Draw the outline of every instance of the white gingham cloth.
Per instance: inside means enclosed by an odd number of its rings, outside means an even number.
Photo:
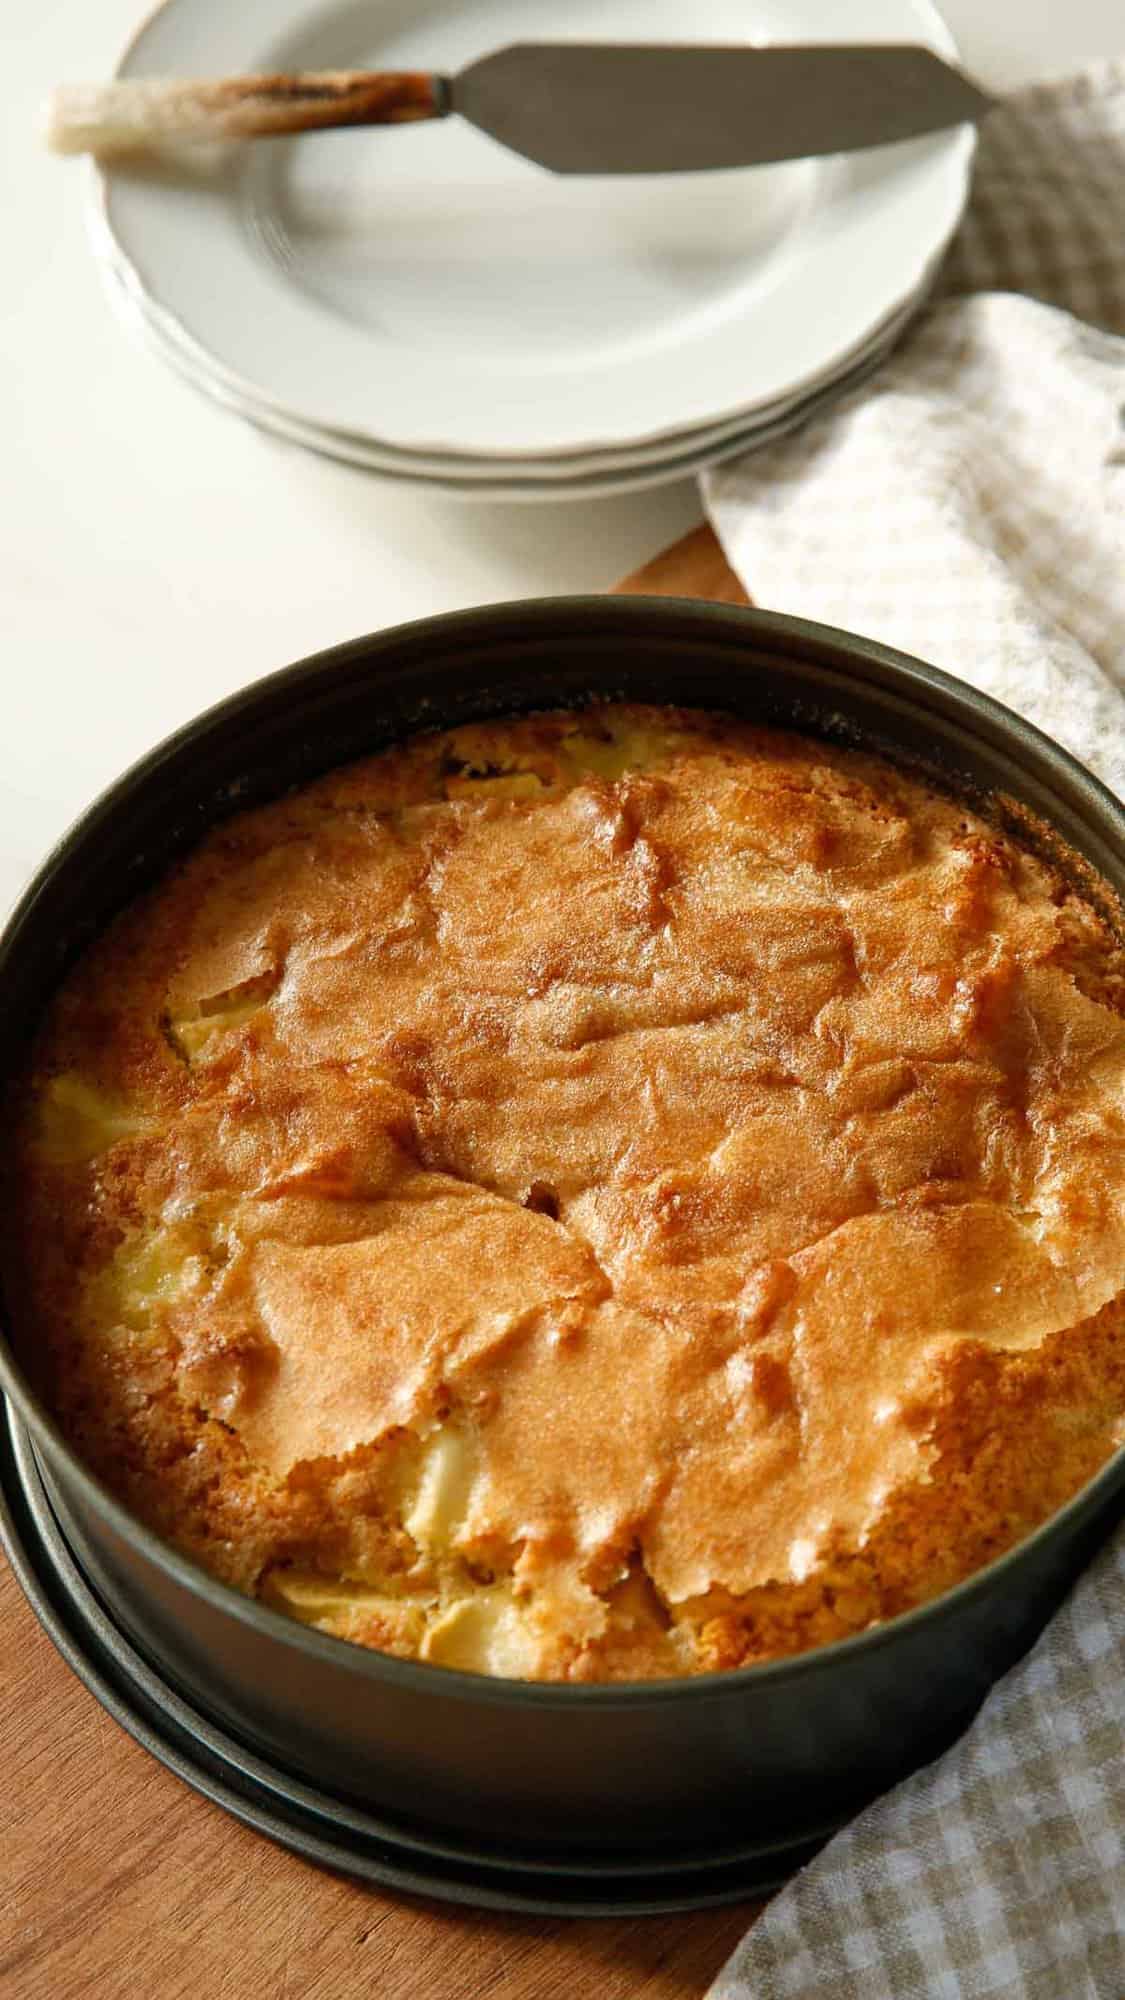
[[[982,133],[971,201],[933,306],[876,377],[793,435],[704,476],[704,501],[728,559],[757,603],[839,624],[917,654],[996,696],[1065,744],[1125,797],[1125,64],[1102,63],[1077,80],[1024,91],[991,115]],[[1030,1655],[1001,1682],[957,1746],[864,1812],[770,1903],[710,1990],[718,2000],[1125,2000],[1125,1529],[1087,1573]]]
[[[1034,87],[992,114],[983,128],[969,209],[947,263],[937,301],[873,379],[795,433],[703,476],[704,501],[728,560],[758,604],[832,622],[910,651],[990,692],[1062,741],[1125,795],[1125,189],[1125,65],[1108,63],[1067,84]]]
[[[1125,1969],[1125,1532],[1100,1555],[1027,1658],[999,1684],[957,1746],[860,1815],[768,1906],[711,1988],[710,2000],[997,2000],[1124,2000]]]

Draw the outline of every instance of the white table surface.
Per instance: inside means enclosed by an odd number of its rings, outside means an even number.
[[[21,11],[18,39],[9,33],[0,80],[0,146],[4,160],[4,281],[0,293],[0,603],[3,706],[0,728],[0,905],[4,905],[73,814],[125,765],[182,720],[252,678],[330,643],[418,615],[515,596],[601,589],[691,526],[701,511],[692,481],[607,501],[515,507],[424,498],[263,437],[210,404],[129,343],[109,308],[86,243],[80,168],[45,156],[37,136],[40,101],[51,84],[106,75],[143,8],[142,0],[43,0]],[[947,0],[945,10],[969,69],[996,88],[1054,75],[1125,47],[1121,0]],[[847,6],[839,0],[839,36],[846,37]]]

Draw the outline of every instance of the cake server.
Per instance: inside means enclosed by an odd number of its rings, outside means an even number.
[[[139,79],[56,90],[48,109],[47,140],[55,151],[110,154],[142,149],[168,138],[226,140],[358,125],[400,124],[459,115],[503,145],[557,174],[635,174],[738,168],[901,141],[983,117],[996,100],[927,47],[906,44],[773,47],[522,43],[487,54],[453,77],[423,72],[335,71],[206,80]]]

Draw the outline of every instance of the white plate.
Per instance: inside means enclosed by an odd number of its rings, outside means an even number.
[[[526,455],[511,459],[406,452],[361,434],[311,426],[259,399],[251,389],[223,370],[146,297],[127,264],[108,257],[103,263],[110,298],[130,326],[140,320],[151,338],[145,341],[199,388],[263,427],[276,429],[330,455],[415,478],[481,482],[564,481],[664,466],[671,454],[708,450],[732,438],[742,438],[750,427],[771,425],[806,407],[812,394],[848,382],[870,357],[883,358],[927,301],[933,272],[918,293],[888,317],[860,347],[798,394],[722,421],[627,448],[535,458]]]
[[[399,451],[515,458],[632,447],[791,399],[853,352],[915,291],[957,224],[965,196],[974,135],[967,129],[851,157],[715,175],[576,179],[549,176],[455,120],[391,130],[330,133],[194,154],[167,171],[116,168],[101,180],[101,225],[155,307],[244,394],[303,425],[367,438]],[[166,0],[125,56],[122,74],[201,74],[301,66],[459,67],[474,55],[516,39],[684,40],[681,0],[464,0],[364,0],[328,9],[310,0],[259,0]],[[841,31],[838,0],[696,0],[692,40],[830,40]],[[929,0],[852,0],[845,27],[850,40],[922,40],[950,54],[953,44]]]
[[[719,439],[697,434],[668,442],[662,455],[628,466],[592,473],[536,477],[516,468],[500,476],[494,470],[482,475],[422,472],[409,454],[399,454],[393,461],[346,434],[313,432],[294,420],[243,401],[227,384],[204,375],[182,345],[169,341],[158,323],[149,318],[135,296],[107,265],[106,277],[121,317],[138,343],[152,351],[177,374],[261,431],[390,480],[451,498],[511,502],[603,498],[640,490],[689,475],[770,442],[802,424],[873,373],[897,337],[897,329],[871,347],[847,373],[771,420],[746,419],[736,432],[727,427]]]

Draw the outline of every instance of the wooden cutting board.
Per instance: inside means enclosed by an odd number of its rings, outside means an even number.
[[[745,605],[751,601],[738,578],[730,567],[710,526],[704,523],[617,585],[618,593],[668,595],[700,598],[719,602]]]
[[[249,2000],[475,2000],[698,2000],[757,1911],[752,1902],[718,1911],[648,1919],[573,1920],[507,1917],[395,1898],[322,1872],[246,1829],[184,1786],[122,1732],[72,1675],[41,1630],[0,1557],[0,1996],[8,2000]],[[698,530],[618,586],[625,590],[747,601],[708,528]]]

